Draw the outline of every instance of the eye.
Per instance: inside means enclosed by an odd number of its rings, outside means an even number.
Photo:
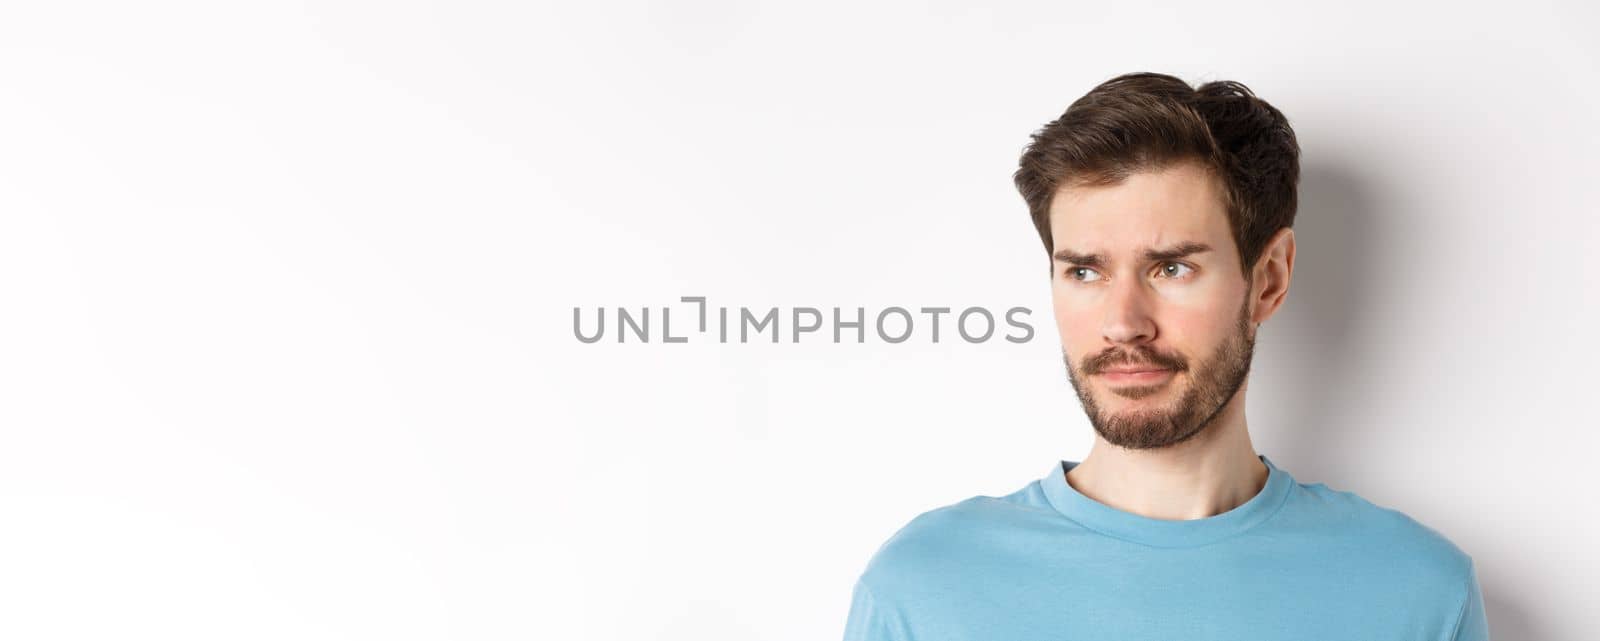
[[[1193,268],[1182,263],[1170,262],[1163,265],[1161,272],[1163,274],[1170,278],[1181,278],[1181,270],[1186,269],[1192,272]],[[1169,271],[1170,268],[1180,268],[1177,270]],[[1174,275],[1173,271],[1179,271],[1178,275]]]
[[[1066,273],[1067,278],[1083,282],[1092,282],[1098,278],[1098,273],[1090,268],[1074,266],[1067,268]],[[1077,272],[1083,272],[1095,274],[1097,278],[1092,279],[1086,278],[1077,278]]]

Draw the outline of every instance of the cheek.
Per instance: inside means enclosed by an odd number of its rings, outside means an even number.
[[[1162,310],[1162,315],[1157,320],[1161,328],[1164,340],[1158,342],[1178,350],[1194,362],[1209,358],[1220,342],[1232,332],[1237,318],[1237,306],[1225,304],[1225,298],[1220,297],[1197,302],[1194,306],[1170,305]]]
[[[1174,308],[1166,311],[1164,317],[1158,320],[1163,340],[1158,341],[1169,349],[1176,349],[1192,359],[1202,358],[1204,350],[1199,348],[1211,340],[1213,319],[1207,311],[1202,309]]]

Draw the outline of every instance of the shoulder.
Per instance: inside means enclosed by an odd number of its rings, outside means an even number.
[[[1441,587],[1458,584],[1470,579],[1472,560],[1470,555],[1442,532],[1398,509],[1371,501],[1354,492],[1332,488],[1323,483],[1299,484],[1292,490],[1293,494],[1282,517],[1287,527],[1303,529],[1302,535],[1344,552],[1343,558],[1366,561]]]
[[[975,560],[1005,554],[1016,545],[1017,538],[1034,529],[1030,524],[1047,522],[1053,515],[1040,505],[1035,482],[1015,492],[1001,496],[979,495],[921,512],[893,532],[875,551],[862,574],[862,581],[881,591],[891,592],[937,579],[947,580],[964,567],[973,567]]]

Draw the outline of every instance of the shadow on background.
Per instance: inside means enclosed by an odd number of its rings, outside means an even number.
[[[1291,290],[1279,315],[1269,322],[1284,353],[1271,356],[1293,374],[1292,381],[1274,390],[1274,404],[1292,413],[1287,424],[1296,426],[1277,435],[1287,457],[1296,461],[1296,477],[1305,482],[1324,481],[1335,487],[1351,487],[1341,472],[1386,438],[1384,426],[1341,421],[1340,403],[1363,402],[1349,391],[1370,386],[1372,351],[1384,348],[1373,338],[1385,335],[1383,304],[1369,299],[1370,286],[1399,265],[1410,240],[1402,224],[1395,221],[1396,206],[1384,204],[1373,180],[1365,180],[1354,163],[1324,162],[1302,166],[1299,207],[1294,226],[1297,249]],[[1524,641],[1542,638],[1524,607],[1487,583],[1481,584],[1493,641]]]
[[[1341,414],[1335,409],[1350,400],[1345,391],[1361,386],[1371,374],[1363,351],[1373,334],[1362,330],[1375,303],[1364,298],[1372,289],[1367,285],[1381,274],[1384,230],[1382,206],[1359,177],[1337,165],[1306,164],[1302,169],[1299,206],[1295,221],[1296,259],[1289,294],[1279,314],[1261,328],[1279,335],[1277,344],[1287,352],[1270,356],[1295,373],[1281,389],[1275,389],[1275,404],[1296,413],[1290,424],[1296,428],[1282,432],[1283,443],[1297,462],[1296,476],[1309,483],[1324,480],[1335,487],[1344,462],[1356,459],[1382,433],[1370,425],[1333,424]]]

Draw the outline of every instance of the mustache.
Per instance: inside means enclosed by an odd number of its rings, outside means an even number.
[[[1131,350],[1111,349],[1086,359],[1083,364],[1082,370],[1087,374],[1096,374],[1114,366],[1147,366],[1154,369],[1169,369],[1175,371],[1184,371],[1187,367],[1186,362],[1181,356],[1164,354],[1146,346],[1141,346]]]

